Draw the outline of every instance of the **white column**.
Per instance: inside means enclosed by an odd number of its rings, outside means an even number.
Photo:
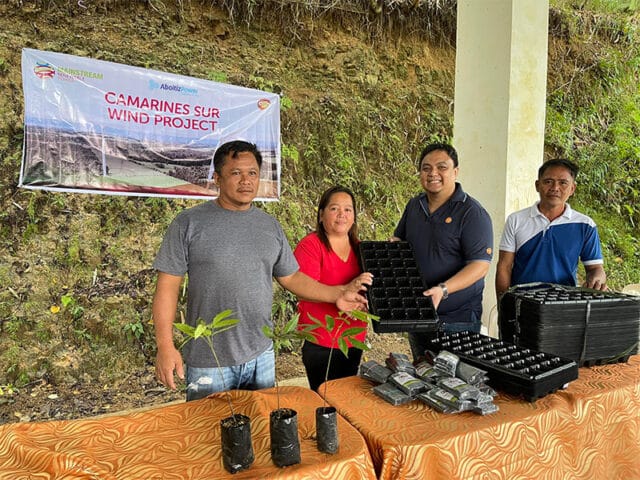
[[[458,149],[460,164],[460,180],[466,192],[481,202],[491,215],[494,229],[494,261],[485,282],[483,324],[487,326],[494,323],[496,299],[494,283],[499,241],[507,214],[534,203],[537,196],[534,186],[537,170],[543,160],[547,64],[548,0],[458,0],[454,122],[454,146]],[[496,330],[491,326],[488,333],[495,334]]]

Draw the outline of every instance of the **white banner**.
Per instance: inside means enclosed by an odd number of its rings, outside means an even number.
[[[214,152],[220,144],[233,140],[245,140],[256,144],[263,156],[258,200],[277,200],[280,192],[280,144],[279,95],[268,92],[119,64],[57,53],[22,49],[22,68],[25,111],[25,131],[20,187],[72,192],[192,198],[212,198],[218,193],[212,181]]]

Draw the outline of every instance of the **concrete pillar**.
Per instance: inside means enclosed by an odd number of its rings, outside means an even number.
[[[484,303],[483,323],[492,335],[497,332],[493,325],[497,317],[494,281],[499,242],[506,217],[509,213],[533,203],[537,197],[534,186],[537,170],[543,159],[544,141],[547,62],[548,0],[457,0],[457,35],[453,142],[459,153],[461,183],[466,191],[481,202],[491,216],[494,228],[494,261],[486,280]]]

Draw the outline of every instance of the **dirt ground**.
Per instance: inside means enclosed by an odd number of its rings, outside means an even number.
[[[166,403],[184,400],[184,390],[170,391],[156,381],[153,366],[149,366],[137,376],[128,378],[116,385],[105,385],[94,383],[79,383],[74,385],[58,386],[50,384],[43,380],[31,384],[11,393],[5,392],[0,397],[0,424],[15,422],[35,422],[76,419],[128,411],[134,409],[157,406]],[[368,338],[372,349],[364,354],[363,361],[374,359],[382,363],[390,352],[410,353],[406,336],[398,333],[376,334],[372,332]],[[276,364],[278,379],[282,380],[305,376],[301,359],[298,353],[281,354]]]

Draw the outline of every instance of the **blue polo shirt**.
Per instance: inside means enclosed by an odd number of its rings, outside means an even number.
[[[427,195],[423,193],[411,199],[406,206],[400,221],[394,232],[395,236],[410,243],[426,288],[430,288],[447,280],[472,261],[491,261],[492,257],[493,232],[490,216],[480,203],[465,193],[460,184],[456,182],[456,188],[451,198],[433,213],[429,213]],[[447,299],[442,300],[438,308],[438,315],[444,322],[455,323],[469,322],[473,311],[479,317],[482,312],[482,296],[484,285],[483,278],[467,288],[450,294]]]
[[[515,253],[514,263],[511,275],[511,286],[516,285],[537,282],[553,283],[571,286],[577,286],[577,270],[579,259],[586,265],[602,264],[603,260],[598,232],[594,221],[589,217],[573,210],[568,203],[562,215],[550,222],[539,210],[537,202],[532,206],[511,214],[507,219],[500,243],[500,250]]]

